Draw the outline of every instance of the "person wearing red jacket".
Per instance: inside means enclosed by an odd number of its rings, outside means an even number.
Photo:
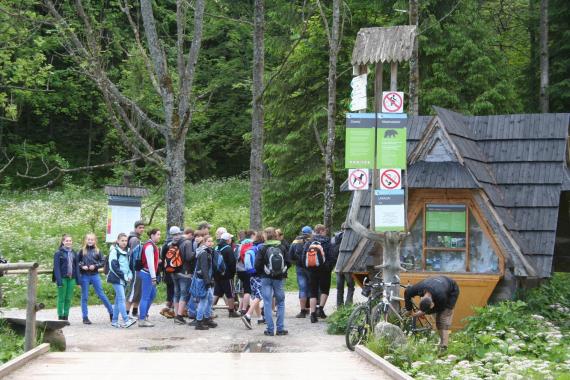
[[[157,245],[160,239],[161,231],[155,228],[149,232],[149,240],[143,245],[142,260],[143,267],[140,272],[141,284],[141,298],[139,310],[139,327],[152,327],[155,325],[148,321],[148,312],[150,307],[156,296],[157,275],[160,258],[159,257],[159,249]]]

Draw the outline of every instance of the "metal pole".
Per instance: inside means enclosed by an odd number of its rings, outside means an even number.
[[[35,266],[29,269],[28,278],[27,301],[26,321],[25,334],[25,351],[29,351],[35,347],[36,339],[36,311],[37,291],[37,268],[38,264],[34,262]]]

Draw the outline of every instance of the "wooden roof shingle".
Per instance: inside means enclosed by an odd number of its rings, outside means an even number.
[[[351,65],[361,65],[374,64],[380,62],[400,62],[409,60],[411,58],[414,41],[416,37],[416,26],[400,25],[402,26],[361,28],[358,32],[352,55]]]

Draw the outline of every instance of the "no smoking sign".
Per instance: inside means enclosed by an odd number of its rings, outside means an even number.
[[[394,190],[401,189],[401,169],[380,169],[380,190]]]
[[[382,113],[403,113],[404,93],[402,92],[398,92],[392,91],[388,92],[384,91],[382,98]]]

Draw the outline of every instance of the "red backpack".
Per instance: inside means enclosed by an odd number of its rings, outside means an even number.
[[[304,263],[305,268],[310,269],[317,269],[325,263],[325,256],[323,248],[321,244],[316,241],[314,241],[309,244],[308,250],[304,253],[303,265]]]
[[[246,262],[244,261],[246,252],[253,247],[253,242],[246,242],[248,243],[243,243],[240,245],[239,258],[238,258],[241,263],[242,263]]]

